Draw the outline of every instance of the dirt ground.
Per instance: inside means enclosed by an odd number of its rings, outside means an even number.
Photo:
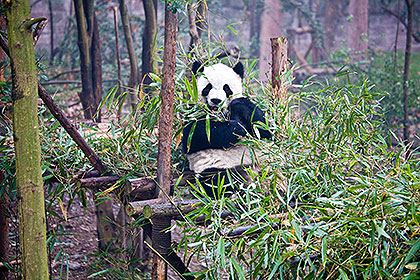
[[[100,271],[108,268],[112,269],[115,264],[99,262],[98,236],[96,226],[95,204],[91,193],[87,193],[87,197],[88,205],[87,210],[84,210],[82,204],[79,200],[75,199],[70,206],[67,214],[69,218],[64,224],[66,234],[59,236],[52,257],[56,256],[61,250],[64,257],[60,257],[59,259],[50,261],[50,273],[53,279],[88,279],[88,277]],[[140,275],[138,279],[150,279],[151,266],[151,252],[148,253],[149,258],[141,262],[144,273]],[[172,233],[172,237],[173,243],[181,240],[180,230],[175,229]],[[189,268],[190,270],[195,271],[202,269],[201,265],[193,261]],[[168,279],[181,279],[173,270],[169,268]],[[90,279],[113,279],[110,277],[106,277],[107,273],[89,278]],[[54,223],[55,217],[49,220],[49,228],[56,228],[57,224]],[[113,206],[115,215],[119,209],[117,204]],[[57,213],[62,212],[59,205],[55,205]],[[68,201],[63,201],[65,207],[67,207]]]

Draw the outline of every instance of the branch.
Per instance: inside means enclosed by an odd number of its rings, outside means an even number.
[[[78,184],[76,184],[80,187],[86,187],[97,188],[102,187],[107,185],[116,183],[120,178],[120,177],[115,175],[113,176],[105,176],[99,177],[83,178],[79,179]]]
[[[34,32],[33,33],[33,45],[35,46],[43,30],[48,22],[48,19],[44,18],[44,20],[40,21],[35,28]]]
[[[29,30],[33,27],[32,26],[46,20],[48,20],[44,17],[41,17],[37,18],[32,18],[27,20],[23,23],[23,27],[27,30]]]
[[[190,3],[188,3],[187,7],[188,11],[189,31],[190,37],[191,35],[190,48],[190,52],[195,46],[199,46],[199,45],[201,42],[199,34],[197,28],[196,22],[196,18],[192,8],[192,4]]]
[[[168,203],[162,198],[158,198],[150,200],[146,201],[138,201],[129,203],[126,207],[126,213],[130,216],[135,216],[143,214],[144,218],[168,217],[174,219],[178,219],[184,215],[189,213],[201,207],[201,201],[196,199],[192,200],[175,200]]]
[[[404,17],[401,15],[400,15],[393,10],[386,6],[382,0],[382,9],[387,13],[393,16],[399,20],[404,26],[406,29],[407,31],[408,27],[408,26],[406,22],[405,21]],[[413,32],[412,35],[412,36],[417,43],[420,43],[420,35],[417,35],[419,34]]]

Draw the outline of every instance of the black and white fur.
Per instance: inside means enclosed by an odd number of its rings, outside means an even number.
[[[246,183],[249,179],[245,168],[256,166],[257,162],[256,155],[248,146],[237,144],[243,136],[249,135],[256,136],[255,132],[258,128],[258,135],[262,138],[270,138],[270,133],[260,126],[256,129],[255,124],[259,122],[265,125],[266,121],[264,114],[256,105],[242,95],[242,80],[244,76],[244,68],[240,62],[232,68],[220,63],[215,65],[204,67],[196,61],[192,68],[194,74],[201,74],[197,80],[197,88],[201,101],[214,111],[219,112],[227,116],[225,121],[210,119],[210,142],[206,130],[206,120],[200,120],[196,122],[189,147],[188,140],[194,123],[189,123],[183,130],[182,146],[189,162],[189,167],[199,178],[207,194],[212,197],[217,197],[215,189],[225,175],[224,184],[230,184],[226,175],[228,171],[232,177],[240,178],[235,182]],[[227,191],[231,191],[239,186],[227,186]]]

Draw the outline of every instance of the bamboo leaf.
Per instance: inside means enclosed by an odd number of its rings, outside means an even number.
[[[207,113],[206,118],[206,133],[208,142],[210,143],[210,117]]]
[[[412,259],[416,254],[420,248],[420,239],[418,239],[411,248],[407,254],[407,255],[404,261],[406,263]]]
[[[234,267],[240,278],[240,279],[245,280],[246,280],[244,273],[242,269],[239,265],[234,258],[231,258],[231,261]]]
[[[187,143],[187,150],[189,151],[191,144],[192,139],[196,126],[197,122],[194,122],[192,125],[191,129],[188,136]]]
[[[325,266],[327,261],[327,236],[324,236],[322,239],[321,258],[322,256],[322,265]]]
[[[226,266],[225,257],[225,243],[223,238],[220,238],[218,244],[218,246],[217,251],[220,258],[221,264],[221,266],[224,270]]]
[[[98,276],[107,272],[111,271],[111,269],[106,269],[95,273],[88,276],[87,278],[92,278]]]

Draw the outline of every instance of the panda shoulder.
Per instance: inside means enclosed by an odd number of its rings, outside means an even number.
[[[230,103],[231,106],[244,106],[255,105],[251,100],[245,97],[241,97],[233,99]]]

